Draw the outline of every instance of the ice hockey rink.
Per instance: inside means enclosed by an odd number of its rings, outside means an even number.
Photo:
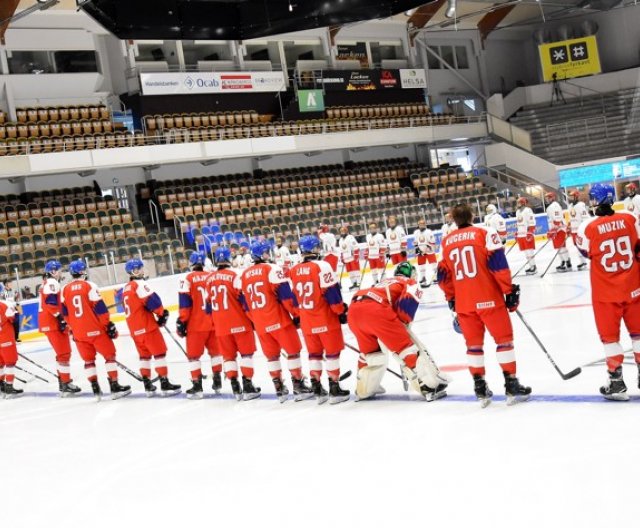
[[[78,398],[59,400],[54,383],[30,382],[22,399],[0,401],[2,499],[1,525],[11,527],[188,525],[285,526],[519,526],[579,527],[607,525],[636,516],[638,466],[635,457],[640,429],[640,399],[636,367],[629,358],[624,366],[631,402],[604,402],[597,390],[605,379],[605,368],[601,361],[570,381],[563,381],[518,319],[513,316],[519,377],[534,389],[532,401],[507,408],[492,340],[487,337],[487,379],[496,396],[492,406],[482,410],[474,399],[462,336],[453,333],[450,314],[440,289],[433,285],[425,294],[413,328],[452,379],[448,398],[429,404],[405,392],[399,380],[388,374],[384,382],[387,394],[370,401],[317,406],[314,401],[277,403],[260,352],[256,356],[256,378],[264,393],[260,400],[235,402],[226,381],[223,395],[208,394],[203,401],[189,401],[184,397],[146,399],[141,384],[122,373],[121,381],[132,384],[134,394],[120,401],[94,402],[76,354],[71,371],[84,392]],[[549,244],[538,257],[538,275],[514,280],[522,286],[521,310],[564,372],[603,359],[591,312],[588,271],[557,274],[554,265],[544,279],[539,277],[554,253]],[[42,338],[21,343],[20,351],[53,370],[53,355]],[[182,354],[169,339],[170,378],[188,388],[188,370]],[[137,358],[124,324],[120,323],[119,360],[137,370]],[[357,355],[346,349],[341,364],[355,373],[342,386],[354,390]],[[513,272],[524,263],[516,247],[508,256]],[[630,340],[625,336],[623,347],[630,351]],[[347,341],[356,343],[345,326]]]

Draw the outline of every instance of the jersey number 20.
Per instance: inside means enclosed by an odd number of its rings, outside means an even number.
[[[477,266],[475,258],[475,254],[472,246],[466,246],[461,248],[456,248],[451,251],[450,255],[454,265],[455,275],[455,280],[462,280],[465,278],[474,278],[477,274]]]

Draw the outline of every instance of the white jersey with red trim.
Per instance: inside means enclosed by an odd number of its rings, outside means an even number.
[[[386,241],[384,236],[380,233],[368,233],[366,236],[366,242],[368,250],[368,259],[377,259],[381,257],[386,247]]]
[[[503,240],[507,235],[506,221],[499,213],[495,212],[496,213],[486,214],[484,221],[485,226],[494,229],[499,235]]]
[[[442,238],[443,238],[449,234],[457,229],[457,226],[454,221],[449,223],[445,223],[441,228]]]
[[[422,230],[418,228],[414,231],[413,235],[414,239],[414,247],[418,248],[422,254],[433,254],[436,248],[436,244],[435,237],[433,233],[430,229],[426,228]]]
[[[524,207],[516,212],[516,238],[522,238],[527,236],[527,235],[532,229],[535,230],[536,224],[535,216],[531,208],[527,207]]]
[[[358,249],[358,245],[357,241],[353,235],[349,234],[340,237],[338,241],[338,246],[342,260],[345,263],[353,262],[356,258],[356,253]]]
[[[589,215],[587,207],[585,203],[579,200],[576,204],[570,204],[568,211],[569,213],[569,221],[571,233],[577,233],[580,226],[585,220],[589,219]]]
[[[281,267],[288,267],[291,265],[290,252],[288,246],[284,245],[274,247],[274,256],[275,264]]]
[[[405,243],[406,234],[404,228],[399,225],[397,225],[392,228],[391,227],[386,230],[386,238],[387,246],[389,250],[389,254],[397,254],[401,252],[403,247]]]
[[[329,231],[325,233],[320,233],[319,237],[322,243],[323,255],[331,255],[329,254],[338,255],[337,242],[335,235]]]
[[[548,205],[546,210],[548,221],[549,230],[566,231],[566,226],[564,216],[564,212],[560,204],[556,201],[555,201]]]
[[[626,197],[623,203],[626,210],[634,214],[636,220],[640,222],[640,195],[637,194],[633,197]]]

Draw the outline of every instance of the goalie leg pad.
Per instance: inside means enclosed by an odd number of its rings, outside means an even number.
[[[387,363],[387,355],[382,352],[376,352],[365,355],[367,365],[358,370],[356,391],[356,395],[359,400],[370,398],[376,394],[381,392],[381,388],[380,384],[386,371]]]

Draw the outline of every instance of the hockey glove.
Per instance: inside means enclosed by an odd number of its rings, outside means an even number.
[[[347,324],[347,319],[348,305],[345,303],[343,303],[344,310],[343,313],[339,314],[338,317],[339,321],[341,325]]]
[[[182,321],[183,320],[178,319],[176,323],[176,332],[178,336],[183,338],[187,336],[187,323]]]
[[[453,312],[455,312],[455,298],[450,299],[448,302],[449,309]]]
[[[65,333],[67,329],[68,325],[67,323],[64,319],[61,314],[58,314],[57,319],[58,324],[58,328],[61,333]]]
[[[423,254],[419,247],[416,246],[415,249],[415,255],[418,256],[422,256]]]
[[[513,283],[511,292],[505,295],[505,302],[506,306],[511,313],[517,310],[519,305],[520,299],[520,286]]]
[[[118,336],[118,332],[116,327],[114,323],[110,321],[106,328],[106,332],[108,337],[113,340],[117,338]]]
[[[293,316],[292,319],[293,325],[294,325],[296,329],[300,328],[300,317],[298,316]]]
[[[162,315],[158,317],[156,321],[159,327],[164,327],[166,324],[169,317],[169,311],[165,309],[162,314]]]

